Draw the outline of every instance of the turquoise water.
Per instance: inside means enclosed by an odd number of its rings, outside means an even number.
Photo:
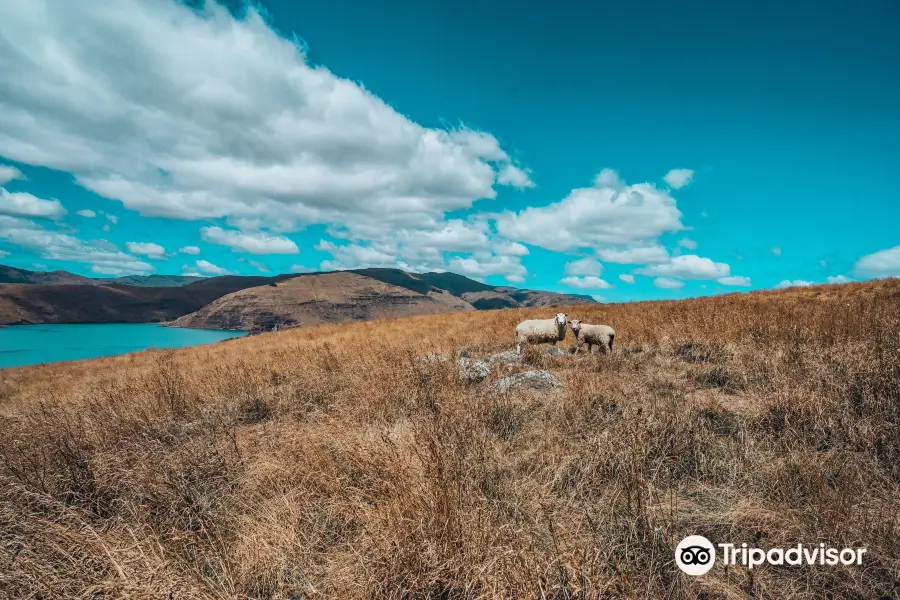
[[[0,327],[0,368],[51,362],[74,360],[116,355],[152,348],[173,348],[200,345],[245,335],[245,332],[235,331],[205,330],[164,327],[156,324],[66,324],[62,325],[25,325]]]

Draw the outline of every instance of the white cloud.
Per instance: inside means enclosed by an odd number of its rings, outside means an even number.
[[[782,250],[778,247],[772,247],[771,250],[772,254],[777,257],[781,257],[782,253]]]
[[[685,248],[689,250],[695,250],[697,247],[697,242],[691,239],[687,238],[682,238],[684,239],[679,240],[678,245]]]
[[[596,276],[574,277],[570,276],[562,279],[559,283],[581,289],[608,289],[614,287],[604,280]]]
[[[751,279],[749,277],[741,276],[727,276],[717,279],[718,283],[728,286],[748,287],[752,285]]]
[[[11,166],[5,165],[0,164],[0,185],[5,184],[15,179],[24,179],[24,175],[16,168]]]
[[[266,273],[270,272],[270,269],[264,264],[258,261],[254,260],[247,260],[248,264],[252,266],[261,272]]]
[[[398,261],[395,254],[377,249],[372,247],[355,244],[338,245],[326,240],[322,240],[315,246],[316,250],[332,254],[333,259],[321,261],[320,268],[325,271],[354,269],[361,268],[382,267],[399,268]]]
[[[896,246],[892,248],[883,250],[864,256],[857,261],[853,269],[856,274],[863,277],[900,277],[900,246]]]
[[[606,298],[604,296],[598,295],[591,295],[591,298],[595,300],[597,302],[602,303],[606,302]]]
[[[530,172],[526,169],[519,168],[511,164],[506,164],[500,171],[497,178],[497,183],[501,185],[506,185],[521,189],[533,187],[536,185],[530,180]]]
[[[155,259],[160,259],[165,258],[165,248],[155,243],[149,242],[127,242],[126,245],[127,250],[133,254],[142,255]]]
[[[314,272],[314,269],[303,265],[297,264],[292,264],[289,268],[290,272],[295,273],[305,273]]]
[[[694,171],[690,169],[672,169],[667,174],[664,179],[669,186],[674,189],[679,189],[689,184],[692,180],[694,173]]]
[[[195,265],[198,272],[208,275],[226,275],[230,274],[230,271],[205,260],[196,260]]]
[[[117,246],[105,240],[83,241],[75,237],[56,231],[49,230],[32,221],[0,215],[0,239],[29,250],[43,258],[48,259],[90,264],[92,272],[107,274],[144,274],[154,271],[153,266],[131,255],[121,251]]]
[[[682,281],[664,277],[657,277],[653,282],[655,286],[660,288],[667,289],[676,289],[680,288],[684,286],[684,282]]]
[[[826,260],[825,262],[824,258],[823,260],[820,260],[820,266],[824,268],[826,268],[828,264]]]
[[[644,275],[674,277],[685,279],[707,280],[727,277],[731,275],[729,265],[725,263],[717,263],[708,258],[692,255],[684,255],[671,258],[667,264],[652,265],[636,270],[635,273]]]
[[[66,211],[59,201],[38,198],[28,193],[20,192],[9,193],[5,188],[0,187],[0,214],[4,215],[37,218],[58,219],[65,215]]]
[[[520,243],[501,240],[502,241],[497,241],[492,244],[491,248],[494,253],[499,255],[520,256],[524,256],[529,254],[529,251],[527,247]]]
[[[189,246],[180,247],[179,251],[180,253],[190,255],[196,255],[200,254],[200,248],[196,246],[189,245]]]
[[[586,257],[581,259],[569,262],[565,264],[565,274],[573,276],[598,276],[602,274],[604,266],[595,259],[590,257]]]
[[[207,242],[231,247],[235,251],[241,251],[257,255],[268,254],[296,254],[300,251],[295,242],[286,237],[265,232],[248,232],[236,230],[225,230],[219,227],[205,227],[201,229],[202,239]]]
[[[118,216],[112,214],[106,213],[105,216],[111,223],[115,225],[118,224]]]
[[[614,171],[606,170],[596,177],[594,187],[575,189],[562,201],[542,207],[529,207],[518,213],[505,212],[496,216],[497,230],[502,236],[556,251],[568,251],[582,248],[612,245],[633,245],[653,240],[664,233],[682,230],[681,213],[669,193],[649,183],[642,183],[624,186]]]
[[[94,218],[97,216],[95,211],[87,209],[81,209],[83,210],[78,210],[76,214],[83,217],[88,218]]]
[[[839,275],[835,276],[828,276],[826,280],[828,284],[839,284],[852,282],[853,280],[843,275]]]
[[[477,278],[481,278],[496,275],[503,275],[507,281],[518,283],[523,282],[527,272],[526,268],[519,261],[518,257],[504,256],[488,256],[479,258],[467,258],[455,257],[449,261],[449,269],[460,274]]]
[[[497,186],[533,187],[528,170],[516,164],[493,136],[461,126],[450,130],[423,128],[353,81],[337,77],[326,68],[309,64],[302,48],[275,32],[253,6],[240,21],[214,1],[198,11],[174,0],[120,0],[108,6],[67,0],[6,0],[0,9],[0,80],[19,82],[0,97],[0,154],[14,160],[73,173],[80,185],[142,214],[188,220],[224,219],[245,232],[262,229],[286,234],[314,223],[337,227],[345,240],[393,246],[394,259],[413,264],[444,265],[440,251],[473,252],[439,246],[473,247],[488,243],[447,224],[446,213],[470,208],[477,199],[495,199]]]
[[[7,257],[11,254],[9,252],[2,250],[0,250],[0,259],[2,259]]]
[[[634,284],[635,280],[634,276],[629,274],[621,274],[617,277],[622,281],[629,284]]]
[[[663,263],[669,261],[669,254],[663,246],[655,244],[646,246],[637,246],[626,248],[601,248],[596,252],[600,259],[606,262],[621,264],[650,264]]]
[[[807,287],[815,285],[813,282],[802,280],[783,280],[774,287],[781,289],[791,287]]]
[[[111,229],[110,225],[106,224],[107,225],[104,225],[102,229],[104,232],[108,232],[112,230]]]

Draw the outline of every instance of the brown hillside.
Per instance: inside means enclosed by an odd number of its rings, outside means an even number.
[[[222,296],[247,287],[261,285],[292,276],[268,277],[229,277],[206,279],[178,287],[82,284],[0,284],[0,324],[147,322],[168,321],[195,311]]]
[[[875,282],[663,302],[568,307],[571,317],[613,325],[617,331],[615,356],[552,356],[530,349],[522,365],[496,366],[484,384],[461,380],[454,362],[416,360],[423,353],[468,351],[474,358],[510,348],[518,320],[548,316],[552,309],[469,312],[299,328],[198,347],[0,371],[0,598],[247,598],[277,600],[296,598],[485,600],[497,598],[665,598],[673,600],[895,598],[897,591],[900,531],[900,279]],[[803,545],[867,548],[862,566],[721,566],[700,577],[687,577],[674,567],[674,548],[688,534],[765,549]],[[505,374],[545,368],[565,385],[560,391],[493,391],[490,385]]]
[[[274,284],[249,288],[224,296],[197,311],[173,321],[172,326],[218,329],[238,329],[250,331],[270,330],[276,327],[303,326],[460,311],[474,309],[471,305],[446,292],[430,292],[423,294],[350,272],[302,275]]]

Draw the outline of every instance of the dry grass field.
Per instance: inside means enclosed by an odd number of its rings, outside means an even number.
[[[416,361],[425,352],[485,354],[511,348],[513,327],[522,317],[553,316],[549,309],[473,312],[289,330],[196,348],[0,371],[0,598],[508,599],[661,598],[900,598],[900,279],[668,302],[572,307],[570,317],[611,324],[617,332],[615,356],[552,356],[531,350],[518,370],[548,369],[565,383],[564,391],[493,393],[486,385],[460,381],[454,363]],[[682,575],[673,562],[674,546],[687,534],[765,547],[823,543],[869,548],[863,566],[716,568],[700,579]]]

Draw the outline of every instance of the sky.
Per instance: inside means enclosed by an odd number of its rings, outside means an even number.
[[[382,266],[418,271],[451,271],[493,284],[585,294],[607,302],[674,298],[757,289],[900,276],[900,6],[892,0],[855,3],[805,0],[666,3],[649,0],[522,5],[486,0],[360,2],[269,0],[254,4],[164,0],[4,0],[0,10],[0,263],[33,270],[65,270],[98,278],[131,274],[267,274]]]

